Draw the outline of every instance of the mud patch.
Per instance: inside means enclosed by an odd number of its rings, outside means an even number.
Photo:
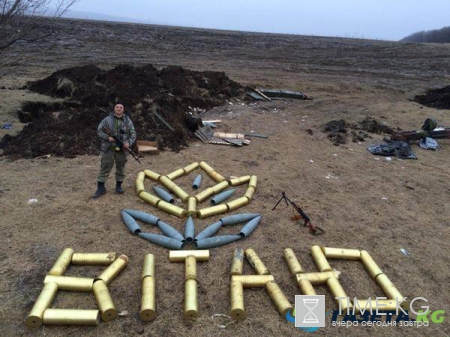
[[[426,106],[435,108],[440,109],[450,109],[450,86],[446,86],[446,87],[438,89],[431,89],[427,91],[425,95],[417,95],[414,97],[414,101]]]

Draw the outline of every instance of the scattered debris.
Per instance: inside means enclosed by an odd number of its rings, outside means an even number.
[[[388,140],[385,142],[372,144],[367,147],[368,151],[375,155],[385,156],[389,157],[391,156],[395,156],[400,159],[417,159],[416,155],[413,152],[409,143],[402,141],[396,141]]]
[[[156,141],[149,141],[137,140],[136,143],[137,149],[137,153],[141,155],[144,154],[151,154],[149,155],[159,154],[159,152]]]
[[[426,149],[434,150],[436,151],[440,149],[440,147],[436,140],[433,140],[435,139],[429,137],[425,137],[420,140],[419,145],[421,148]]]
[[[402,252],[405,256],[409,256],[410,254],[406,249],[402,248],[400,248],[400,252]]]
[[[260,92],[270,98],[274,97],[285,98],[289,98],[307,100],[311,100],[313,99],[309,96],[301,92],[292,91],[288,90],[270,89],[260,89]]]
[[[38,202],[38,200],[33,198],[34,199],[29,199],[27,203],[30,204],[28,205],[34,204]]]
[[[392,128],[384,124],[373,118],[374,117],[367,116],[364,120],[360,122],[353,126],[351,127],[354,129],[360,129],[371,133],[378,134],[386,133],[387,134],[391,134],[395,131]]]
[[[12,127],[12,123],[6,123],[2,124],[1,130],[2,129],[11,129]]]

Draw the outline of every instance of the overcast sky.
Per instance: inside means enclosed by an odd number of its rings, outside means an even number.
[[[210,28],[309,35],[398,40],[417,31],[437,29],[450,25],[450,0],[279,0],[261,0],[255,1],[241,0],[80,0],[71,9],[75,11],[95,13],[138,20],[149,23]]]

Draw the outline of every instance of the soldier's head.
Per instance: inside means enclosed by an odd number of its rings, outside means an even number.
[[[119,118],[121,118],[123,116],[124,112],[124,105],[120,102],[116,102],[114,105],[114,115]]]

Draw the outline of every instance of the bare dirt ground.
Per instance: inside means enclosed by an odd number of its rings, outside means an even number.
[[[430,88],[444,87],[450,80],[450,45],[397,43],[381,41],[260,34],[121,24],[63,21],[58,24],[60,35],[45,43],[18,46],[10,55],[24,55],[18,64],[5,68],[0,81],[0,123],[13,122],[13,130],[0,130],[0,136],[17,133],[22,128],[15,114],[23,101],[51,99],[19,89],[28,81],[40,79],[62,68],[90,63],[106,68],[121,64],[165,66],[178,65],[194,70],[224,71],[231,79],[242,84],[303,91],[314,97],[313,101],[279,100],[249,105],[238,100],[201,115],[204,119],[222,119],[220,130],[264,133],[269,139],[253,138],[251,145],[241,148],[204,144],[194,139],[188,148],[177,153],[166,151],[157,156],[143,157],[141,167],[130,158],[124,196],[113,194],[113,178],[107,182],[108,194],[95,202],[89,199],[95,188],[99,162],[97,156],[80,156],[73,159],[56,158],[12,161],[1,156],[0,195],[1,208],[0,289],[0,336],[127,336],[134,335],[157,336],[290,336],[304,334],[280,316],[263,289],[245,291],[247,318],[242,322],[211,318],[215,314],[230,314],[229,270],[234,248],[255,248],[291,302],[299,291],[283,259],[283,248],[292,247],[305,270],[317,271],[308,250],[313,245],[366,249],[405,297],[426,297],[432,310],[443,309],[447,311],[444,323],[423,327],[355,328],[331,327],[330,319],[317,335],[448,336],[450,332],[448,321],[449,304],[450,192],[450,140],[442,140],[440,152],[425,151],[413,146],[419,160],[378,159],[366,151],[367,142],[334,146],[319,129],[321,125],[335,118],[357,123],[367,115],[404,130],[420,128],[425,117],[435,117],[443,125],[450,126],[449,111],[423,107],[408,100]],[[183,321],[184,266],[168,262],[168,251],[131,235],[122,223],[119,211],[123,208],[139,209],[155,214],[182,231],[185,222],[159,211],[141,201],[133,192],[136,173],[145,168],[166,174],[191,162],[205,160],[224,176],[254,174],[258,176],[258,189],[251,203],[239,212],[257,212],[263,215],[262,223],[248,239],[212,250],[210,262],[199,264],[199,319],[194,322]],[[101,322],[97,327],[67,327],[45,326],[31,332],[23,322],[41,290],[44,277],[65,247],[81,252],[116,252],[130,257],[130,264],[109,287],[117,308],[129,314],[108,323]],[[157,319],[145,324],[139,319],[140,275],[144,256],[148,252],[156,256]],[[341,283],[349,296],[362,298],[381,296],[381,291],[357,262],[333,261],[331,266],[342,272]],[[292,209],[282,204],[271,211],[283,191],[305,210],[316,224],[327,231],[323,236],[311,236],[305,228],[290,220]],[[93,294],[60,292],[53,307],[66,308],[97,308]],[[93,277],[103,268],[71,267],[66,274]],[[326,287],[317,287],[318,294],[326,294],[326,311],[338,309]],[[216,220],[196,220],[197,231]],[[178,180],[181,186],[188,190],[191,177]],[[408,249],[410,256],[402,255],[400,248]],[[33,197],[39,201],[30,205],[26,202]],[[382,135],[373,135],[373,141],[382,139]],[[244,273],[254,273],[247,264]],[[224,330],[217,325],[230,323]]]

